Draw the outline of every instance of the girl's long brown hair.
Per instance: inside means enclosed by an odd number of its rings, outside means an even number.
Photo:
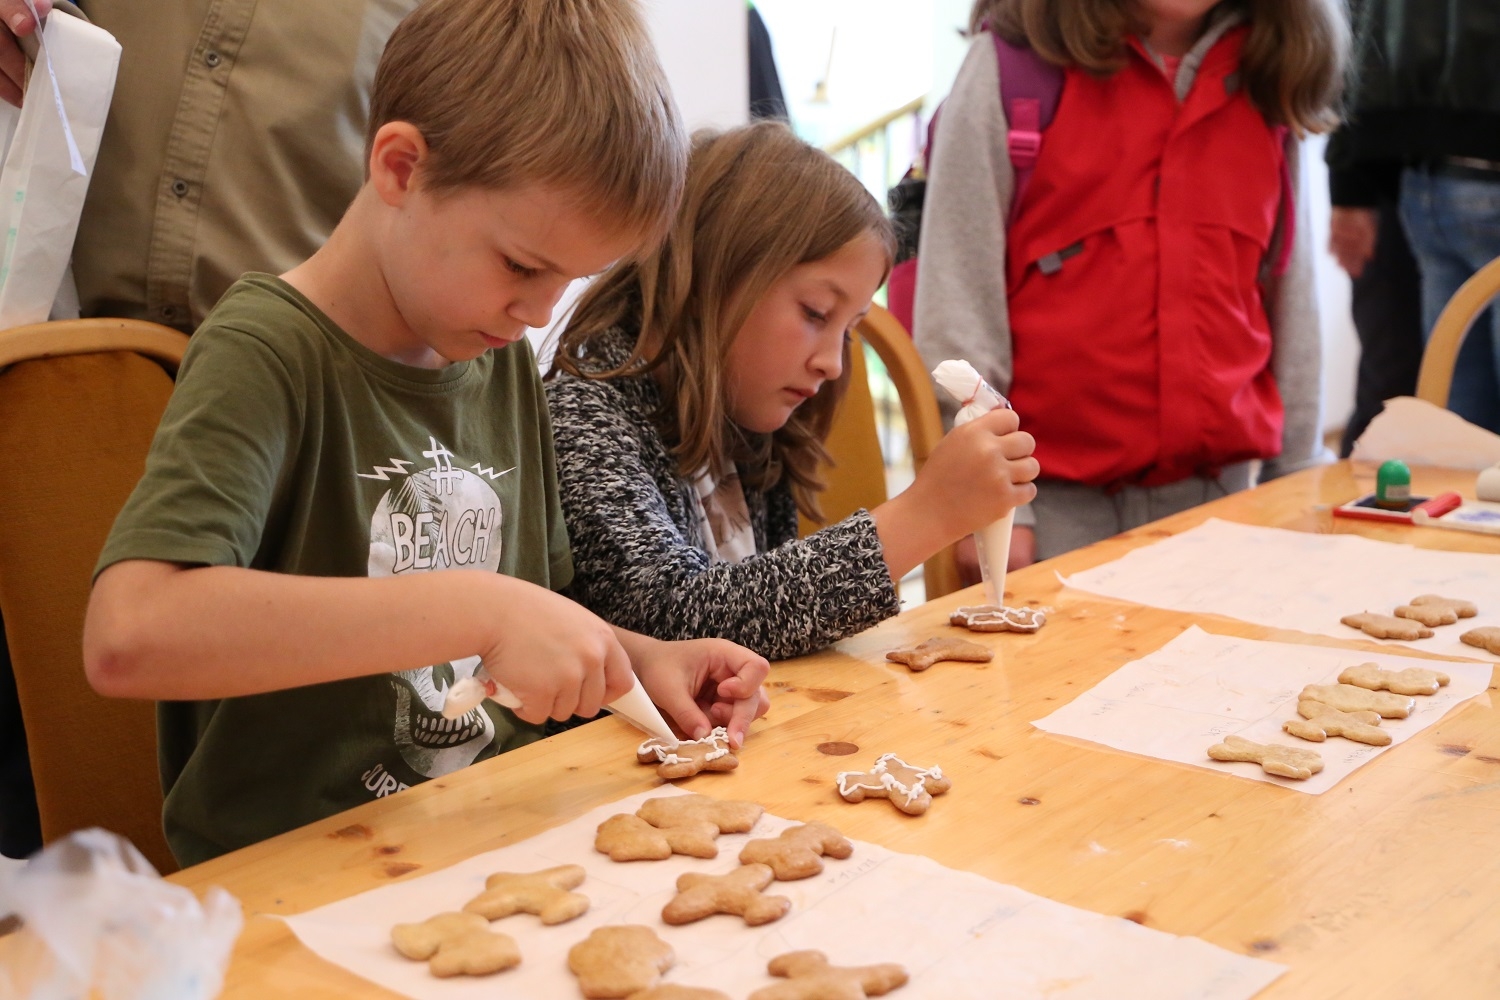
[[[1241,54],[1240,76],[1249,97],[1269,122],[1288,126],[1299,135],[1329,131],[1338,124],[1337,106],[1343,85],[1349,50],[1349,27],[1343,0],[1224,0],[1221,5],[1244,11],[1250,32]],[[987,25],[1015,44],[1027,44],[1046,60],[1061,65],[1076,65],[1091,73],[1107,75],[1124,65],[1126,36],[1143,30],[1134,0],[976,0],[970,14],[971,35]]]
[[[764,490],[787,478],[802,514],[820,521],[817,494],[823,487],[818,467],[828,461],[823,444],[848,378],[847,354],[842,376],[796,409],[787,424],[772,434],[750,434],[733,423],[726,409],[727,356],[732,340],[761,296],[792,267],[826,258],[863,234],[871,234],[886,247],[888,269],[895,250],[891,228],[879,204],[849,171],[778,123],[766,121],[721,133],[701,132],[694,136],[684,197],[666,240],[656,252],[638,261],[623,261],[598,278],[581,299],[560,339],[551,370],[595,379],[653,372],[664,399],[656,420],[685,477],[735,461],[747,486]],[[623,365],[604,372],[588,364],[591,340],[618,326],[638,335],[632,355]]]

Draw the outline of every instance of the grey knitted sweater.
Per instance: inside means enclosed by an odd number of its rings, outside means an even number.
[[[651,376],[591,380],[561,373],[548,381],[546,391],[554,430],[561,499],[573,552],[574,578],[566,593],[611,623],[661,639],[724,637],[775,660],[809,653],[894,615],[900,609],[873,520],[864,509],[799,541],[795,503],[785,481],[766,491],[744,489],[758,554],[738,563],[711,563],[694,512],[695,485],[681,475],[653,419],[662,399]],[[600,370],[624,363],[633,344],[627,335],[616,331],[596,341],[589,362]]]

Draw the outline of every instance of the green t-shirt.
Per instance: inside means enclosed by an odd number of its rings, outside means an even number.
[[[573,571],[557,492],[550,422],[533,354],[526,341],[435,371],[388,361],[356,342],[285,282],[268,275],[249,275],[231,288],[192,339],[141,479],[113,527],[95,572],[126,558],[240,567],[311,576],[376,577],[454,567],[502,572],[555,590],[568,584]],[[181,863],[196,863],[538,739],[541,732],[492,702],[451,723],[439,714],[449,685],[473,672],[478,656],[455,662],[259,695],[204,702],[161,703],[158,714],[167,837]]]

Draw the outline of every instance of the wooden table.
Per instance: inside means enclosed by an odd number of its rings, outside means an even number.
[[[965,600],[955,596],[918,608],[822,653],[772,667],[772,713],[756,727],[738,772],[697,778],[689,786],[718,796],[755,800],[782,817],[829,821],[851,836],[916,854],[1066,903],[1286,964],[1291,970],[1262,995],[1269,998],[1500,997],[1500,716],[1485,695],[1365,767],[1317,797],[1045,735],[1029,725],[1127,662],[1164,644],[1196,617],[1061,590],[1054,575],[1094,566],[1211,517],[1311,531],[1348,532],[1428,547],[1500,553],[1500,538],[1331,518],[1327,509],[1373,487],[1373,472],[1341,464],[1292,476],[1014,574],[1008,584],[1014,600],[1056,609],[1040,634],[985,636],[998,655],[988,664],[946,663],[919,675],[882,660],[886,650],[947,631],[946,612]],[[242,901],[248,918],[224,995],[247,998],[392,995],[310,954],[272,914],[292,914],[537,834],[596,806],[654,786],[654,772],[633,763],[637,732],[610,718],[176,874],[172,880],[196,889],[222,885]],[[882,807],[844,805],[833,792],[832,774],[891,750],[944,767],[955,788],[919,821]],[[1333,645],[1334,640],[1213,618],[1213,632]],[[1415,492],[1455,489],[1472,497],[1474,474],[1417,469]]]

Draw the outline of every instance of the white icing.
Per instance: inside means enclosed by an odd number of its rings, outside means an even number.
[[[836,778],[840,795],[846,797],[860,787],[880,787],[889,794],[893,792],[904,796],[905,805],[909,805],[925,792],[925,782],[928,777],[941,781],[943,776],[939,767],[935,766],[924,769],[915,768],[903,761],[893,752],[881,756],[868,772],[846,771],[837,773]],[[888,765],[893,762],[901,767],[915,772],[915,780],[909,785],[900,781],[894,774],[890,773]]]
[[[691,762],[691,758],[683,757],[673,752],[685,746],[696,745],[705,745],[713,748],[705,757],[705,762],[718,759],[730,754],[726,727],[717,727],[700,740],[685,740],[669,743],[654,737],[645,741],[638,746],[637,752],[638,756],[654,754],[659,764],[678,764]]]

